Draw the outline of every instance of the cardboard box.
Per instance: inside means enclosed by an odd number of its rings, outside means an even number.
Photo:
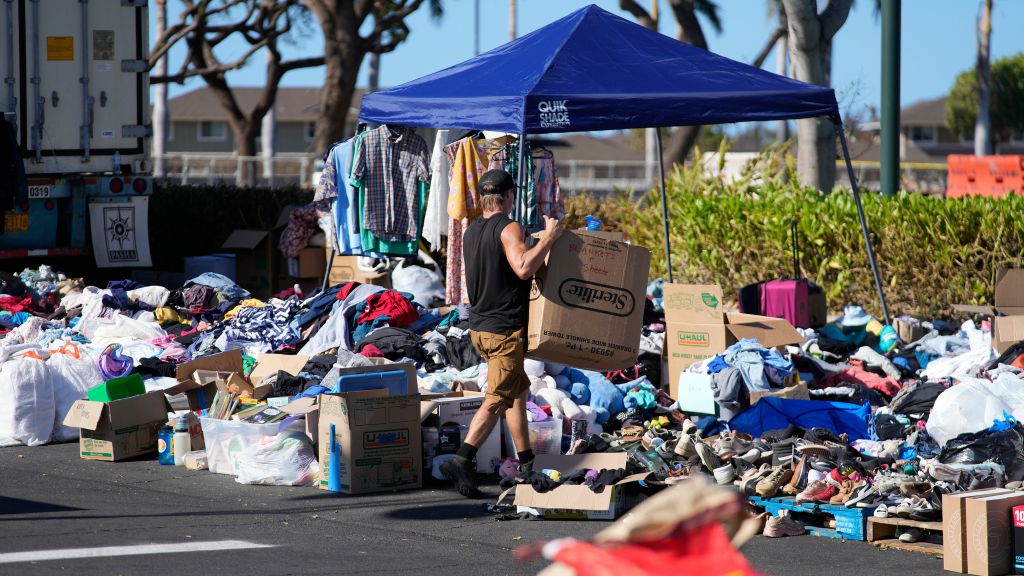
[[[262,353],[255,356],[256,364],[249,376],[249,380],[254,386],[258,386],[261,381],[267,376],[275,374],[279,371],[283,371],[293,376],[297,376],[302,369],[309,361],[310,357],[302,355],[293,355]]]
[[[242,374],[243,370],[242,351],[237,349],[226,352],[205,356],[186,363],[178,365],[176,369],[176,380],[180,382],[191,380],[193,375],[197,370],[201,370],[215,372],[231,372]]]
[[[894,319],[893,324],[898,336],[902,342],[907,343],[915,342],[926,335],[928,331],[924,326],[920,319],[907,316],[902,316]]]
[[[453,445],[456,451],[461,445],[465,432],[477,411],[484,402],[484,394],[477,392],[457,392],[445,396],[421,398],[420,408],[421,426],[436,428],[440,431],[445,425],[453,424],[463,429],[458,440],[438,438],[437,445],[434,454],[439,455],[453,453],[440,447]],[[486,474],[494,474],[501,459],[501,445],[504,423],[504,419],[499,419],[498,423],[478,450],[476,458],[478,472]]]
[[[236,283],[246,289],[256,298],[267,299],[271,294],[276,276],[274,253],[271,231],[238,229],[233,231],[221,247],[221,249],[234,255],[236,267]]]
[[[320,395],[319,400],[319,457],[322,474],[320,489],[326,489],[330,463],[331,425],[335,425],[335,439],[341,446],[341,492],[353,494],[420,488],[423,477],[419,395],[399,396],[387,396],[383,389],[334,395]]]
[[[965,511],[967,499],[1006,493],[1010,491],[1000,488],[994,488],[942,495],[943,555],[944,569],[951,572],[967,573],[967,549],[965,523],[966,515]]]
[[[306,279],[310,278],[315,279],[322,279],[326,271],[327,259],[322,248],[308,247],[301,250],[296,258],[288,258],[287,269],[288,275],[295,278]]]
[[[292,415],[305,415],[306,432],[312,443],[316,445],[319,440],[319,404],[317,398],[300,398],[293,401],[281,404],[268,401],[268,404],[276,406],[280,405],[282,411]],[[372,366],[360,366],[340,369],[339,376],[398,370],[404,370],[411,383],[416,381],[416,365],[410,362],[396,363],[386,359],[370,359],[377,362]],[[334,383],[329,384],[325,382],[325,386],[333,386]],[[386,394],[388,390],[379,390]]]
[[[331,286],[354,281],[364,284],[380,286],[391,289],[391,278],[389,272],[379,273],[375,273],[367,272],[359,268],[357,262],[358,256],[341,256],[335,255],[327,283]]]
[[[111,402],[97,402],[86,400],[79,400],[74,403],[63,421],[64,426],[80,428],[80,456],[84,459],[108,461],[117,461],[145,454],[156,453],[158,431],[167,421],[167,416],[170,409],[163,391],[155,391]]]
[[[738,313],[726,313],[723,309],[722,289],[717,285],[696,285],[664,284],[664,304],[666,316],[666,331],[665,352],[668,362],[670,394],[678,394],[679,375],[692,364],[721,353],[729,346],[742,339],[753,338],[767,348],[803,343],[803,338],[790,323],[783,319]]]
[[[1018,492],[1008,493],[970,498],[965,501],[965,536],[968,573],[977,576],[1002,576],[1013,572],[1013,560],[1011,536],[1012,532],[1011,516],[1013,507],[1024,504],[1024,493]]]
[[[994,294],[995,307],[966,305],[953,305],[954,309],[960,312],[971,314],[982,314],[991,316],[1002,315],[994,318],[992,340],[993,346],[1000,354],[1016,343],[1024,340],[1024,269],[1004,269],[997,271]]]
[[[774,397],[786,399],[810,400],[807,384],[804,382],[800,382],[795,385],[776,390],[760,392],[749,392],[751,406],[764,397]]]
[[[651,255],[647,249],[588,235],[580,235],[566,231],[555,243],[547,259],[547,265],[535,276],[530,297],[527,355],[533,358],[601,372],[625,368],[634,364],[638,356]]]
[[[626,492],[628,485],[644,480],[649,475],[645,473],[629,476],[597,493],[585,485],[562,485],[546,493],[536,492],[530,484],[518,485],[514,502],[519,511],[531,511],[547,519],[604,520],[613,520],[638,503],[638,499],[629,497]],[[617,469],[626,467],[627,457],[626,453],[599,453],[578,455],[537,455],[534,464],[534,470],[553,469],[565,474],[582,469]]]

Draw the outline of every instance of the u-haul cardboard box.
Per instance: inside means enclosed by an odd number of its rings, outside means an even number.
[[[322,474],[320,489],[327,489],[331,452],[331,424],[335,429],[335,437],[341,448],[341,492],[355,494],[418,488],[422,486],[422,446],[420,422],[420,398],[418,394],[405,396],[388,396],[386,390],[365,391],[319,396],[319,457]]]
[[[745,338],[756,339],[762,345],[769,348],[802,343],[803,338],[790,323],[783,319],[746,314],[724,312],[721,286],[715,285],[697,285],[665,284],[663,293],[666,322],[665,353],[667,357],[670,383],[670,395],[677,398],[680,373],[694,363],[721,353],[729,346]]]
[[[157,451],[157,431],[166,423],[170,407],[162,390],[109,402],[98,402],[78,399],[72,406],[62,423],[66,426],[80,428],[80,456],[84,459],[108,461],[116,461]]]
[[[546,266],[535,275],[530,297],[527,355],[533,358],[596,371],[621,370],[635,364],[639,350],[647,282],[650,265],[650,252],[646,249],[602,237],[566,231],[555,243],[548,257]]]

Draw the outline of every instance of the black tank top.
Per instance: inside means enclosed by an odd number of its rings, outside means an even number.
[[[502,231],[514,221],[501,213],[486,219],[480,218],[474,220],[464,234],[463,251],[468,295],[470,302],[470,326],[472,330],[495,333],[503,333],[526,326],[528,313],[530,282],[522,280],[517,276],[508,262],[501,239]]]

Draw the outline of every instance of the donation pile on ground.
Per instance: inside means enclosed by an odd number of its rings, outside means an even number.
[[[813,533],[863,539],[867,518],[898,518],[924,523],[942,520],[945,495],[986,488],[1019,488],[1024,477],[1024,428],[1016,420],[1024,411],[1024,344],[992,349],[991,321],[950,323],[901,317],[888,327],[855,305],[820,329],[796,329],[781,319],[722,312],[716,289],[654,283],[647,288],[636,362],[613,371],[593,371],[528,358],[530,432],[537,458],[532,474],[517,476],[514,447],[500,426],[478,453],[478,471],[499,476],[517,494],[490,507],[500,520],[531,516],[613,519],[659,489],[695,476],[735,489],[770,515],[763,530],[767,537]],[[160,461],[234,475],[242,483],[305,485],[349,493],[416,488],[456,451],[486,387],[486,367],[472,346],[458,308],[425,308],[412,294],[350,281],[309,296],[289,291],[261,301],[224,276],[207,272],[174,289],[117,280],[101,290],[43,268],[0,276],[0,399],[0,445],[34,445],[79,439],[82,458],[113,461],[159,452]],[[930,538],[929,525],[898,527],[892,536],[907,544]],[[718,321],[682,316],[675,309],[695,310],[693,303],[714,309]],[[715,343],[719,329],[725,345],[701,355],[685,352],[706,338]],[[389,418],[371,421],[353,415],[385,407]],[[860,524],[844,528],[846,513]]]

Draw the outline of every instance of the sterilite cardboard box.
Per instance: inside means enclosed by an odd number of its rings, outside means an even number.
[[[589,370],[604,371],[622,369],[635,364],[638,355],[651,254],[647,249],[600,237],[566,231],[553,245],[545,266],[535,276],[530,296],[527,355],[534,358]]]
[[[746,314],[724,312],[721,287],[717,285],[697,285],[665,284],[663,293],[666,322],[665,352],[668,362],[670,394],[676,398],[680,373],[694,363],[721,353],[729,346],[742,339],[751,338],[768,348],[778,347],[802,342],[803,338],[790,323],[783,319]]]
[[[418,394],[405,396],[388,396],[386,390],[368,391],[319,396],[319,458],[321,469],[320,489],[326,489],[330,465],[331,425],[335,425],[335,437],[341,448],[341,492],[355,494],[420,488],[422,484],[422,446],[420,422],[420,399]]]
[[[943,555],[944,569],[951,572],[967,573],[967,552],[965,523],[966,519],[965,511],[967,499],[1006,493],[1010,491],[1000,488],[994,488],[942,495]]]
[[[452,424],[462,427],[468,427],[474,416],[484,401],[484,393],[462,391],[439,397],[427,396],[421,398],[420,408],[421,422],[426,427],[431,420],[439,432],[444,425]],[[486,474],[494,474],[501,458],[501,444],[504,419],[499,419],[498,423],[483,444],[478,447],[476,458],[478,472]],[[437,444],[461,445],[461,436],[456,443],[439,438]]]
[[[162,390],[109,402],[97,402],[86,400],[78,400],[72,406],[62,423],[66,426],[80,428],[80,456],[84,459],[108,461],[116,461],[157,451],[157,432],[166,422],[170,408]]]
[[[1000,494],[967,499],[965,503],[965,537],[967,556],[967,573],[977,576],[1002,576],[1013,572],[1012,533],[1011,515],[1013,507],[1024,504],[1024,493],[1018,492]]]
[[[530,511],[548,519],[613,520],[634,506],[640,499],[628,497],[626,490],[627,485],[644,480],[649,474],[636,474],[625,478],[599,492],[595,492],[585,485],[561,485],[549,492],[536,492],[530,484],[524,484],[517,486],[514,503],[519,511]],[[564,474],[583,469],[618,469],[626,467],[627,455],[622,452],[575,455],[557,455],[537,454],[534,463],[534,470],[554,469]]]

